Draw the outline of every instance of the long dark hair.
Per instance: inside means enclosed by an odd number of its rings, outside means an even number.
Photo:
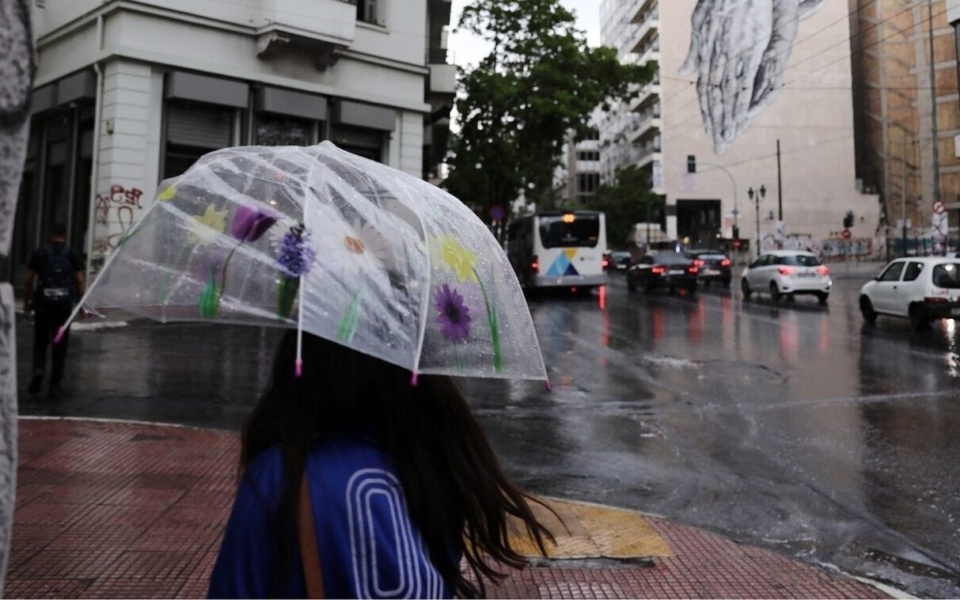
[[[435,566],[458,597],[475,597],[485,594],[484,578],[498,581],[505,577],[490,560],[515,569],[525,566],[528,560],[509,545],[508,515],[518,518],[546,556],[544,541],[553,537],[531,511],[531,502],[540,503],[509,482],[460,389],[449,376],[420,376],[418,385],[412,385],[409,371],[312,335],[303,333],[303,376],[294,378],[296,331],[286,331],[277,350],[270,383],[248,419],[243,432],[240,465],[242,473],[259,452],[279,444],[284,458],[284,488],[281,493],[281,531],[291,532],[308,446],[326,433],[356,427],[374,431],[381,446],[393,462],[404,492],[411,518],[420,531]],[[451,532],[463,533],[465,557],[478,583],[472,583],[449,558]],[[281,548],[289,548],[289,540],[281,542]]]

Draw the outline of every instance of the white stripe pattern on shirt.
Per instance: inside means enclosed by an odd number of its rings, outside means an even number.
[[[349,480],[345,490],[348,519],[348,525],[357,596],[365,598],[384,597],[425,598],[437,598],[442,592],[442,583],[439,575],[429,559],[421,537],[412,530],[405,502],[398,479],[385,469],[359,469]],[[386,582],[379,581],[377,567],[378,557],[396,555],[398,567],[396,587],[385,590]],[[394,547],[392,552],[377,549],[374,513],[388,514],[392,531],[382,538],[388,539],[392,538]],[[424,573],[428,581],[422,581]],[[381,510],[377,511],[375,505],[379,505]]]

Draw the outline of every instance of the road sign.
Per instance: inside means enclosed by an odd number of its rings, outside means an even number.
[[[505,212],[503,207],[499,205],[495,205],[490,208],[490,217],[492,221],[500,221],[505,217]]]
[[[941,214],[945,213],[946,209],[945,205],[940,201],[938,200],[933,203],[933,210],[934,214]]]

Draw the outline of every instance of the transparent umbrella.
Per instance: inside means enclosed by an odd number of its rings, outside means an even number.
[[[182,176],[162,182],[149,209],[121,242],[77,307],[119,308],[159,321],[211,321],[298,328],[411,370],[414,382],[418,373],[548,380],[537,338],[521,288],[502,247],[479,218],[459,200],[434,185],[400,171],[341,150],[328,141],[313,147],[236,147],[206,154]]]

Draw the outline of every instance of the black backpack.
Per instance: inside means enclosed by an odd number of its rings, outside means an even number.
[[[43,268],[39,274],[39,286],[37,292],[37,304],[42,308],[72,308],[75,272],[74,265],[70,259],[68,247],[64,244],[55,246],[48,244],[43,247],[44,260]]]

